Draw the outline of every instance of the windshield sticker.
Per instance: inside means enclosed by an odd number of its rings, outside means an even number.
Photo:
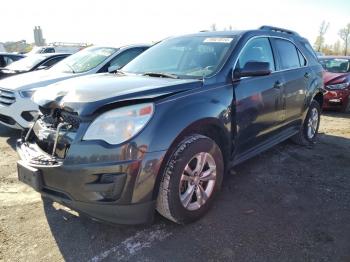
[[[231,43],[233,39],[234,38],[207,38],[203,41],[206,43]]]

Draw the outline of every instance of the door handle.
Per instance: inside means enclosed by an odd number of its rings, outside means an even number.
[[[281,89],[284,85],[282,82],[278,81],[276,81],[273,87],[276,89]]]
[[[304,77],[308,79],[311,75],[309,72],[306,72],[304,75]]]

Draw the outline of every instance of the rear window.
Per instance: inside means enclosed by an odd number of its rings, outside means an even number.
[[[286,40],[280,39],[275,39],[276,49],[277,47],[278,52],[280,55],[280,60],[281,58],[280,64],[281,70],[291,69],[300,67],[300,60],[299,62],[300,57],[298,53],[298,51],[294,44]]]
[[[299,58],[300,66],[306,66],[307,65],[307,61],[303,55],[299,50],[297,50]]]

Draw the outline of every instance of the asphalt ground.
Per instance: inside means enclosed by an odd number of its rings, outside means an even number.
[[[17,156],[13,145],[20,134],[0,125],[0,261],[180,261],[350,261],[350,114],[335,113],[324,114],[321,121],[320,133],[317,143],[309,147],[302,147],[287,141],[234,168],[229,176],[225,178],[222,190],[210,212],[202,219],[195,223],[184,226],[176,225],[157,215],[153,224],[140,226],[107,225],[96,222],[56,203],[41,200],[41,196],[29,187],[17,181],[16,166]]]

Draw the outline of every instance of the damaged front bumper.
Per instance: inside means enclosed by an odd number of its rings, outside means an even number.
[[[154,189],[159,168],[165,153],[164,151],[150,153],[142,151],[142,149],[133,143],[129,143],[119,146],[113,146],[97,141],[82,141],[78,131],[74,135],[67,131],[49,130],[35,123],[27,137],[17,141],[17,151],[21,159],[18,163],[18,176],[21,181],[28,184],[43,195],[55,201],[100,220],[121,224],[142,224],[152,221],[155,208]],[[51,137],[56,133],[57,137]]]

